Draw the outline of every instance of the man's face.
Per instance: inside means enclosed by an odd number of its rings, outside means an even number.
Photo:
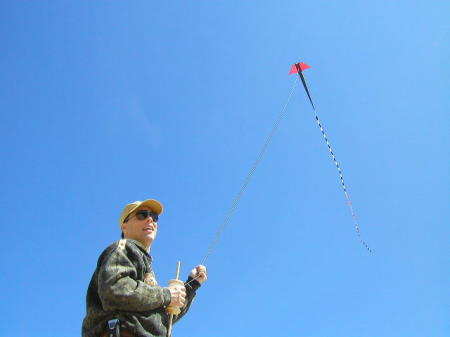
[[[125,238],[133,239],[142,243],[145,247],[149,248],[153,241],[156,237],[157,233],[157,224],[151,217],[147,217],[143,220],[139,220],[136,216],[136,213],[141,210],[146,210],[151,211],[151,209],[145,206],[138,208],[128,216],[128,221],[122,224],[122,229]]]

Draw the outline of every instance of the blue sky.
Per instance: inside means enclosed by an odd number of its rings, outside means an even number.
[[[189,315],[175,327],[174,336],[436,337],[449,336],[450,179],[449,142],[449,3],[444,1],[175,1],[169,2],[131,1],[3,1],[0,6],[0,66],[1,200],[3,214],[1,255],[1,296],[2,336],[79,336],[85,309],[85,292],[99,253],[119,236],[118,217],[125,203],[146,198],[160,199],[166,207],[152,251],[156,273],[161,284],[172,278],[179,258],[184,276],[202,259],[286,99],[294,77],[287,74],[292,64],[301,60],[313,66],[305,72],[314,101],[344,173],[360,223],[362,235],[374,251],[370,255],[358,241],[335,168],[324,143],[303,89],[298,86],[283,121],[230,223],[208,263],[209,281],[202,287]]]

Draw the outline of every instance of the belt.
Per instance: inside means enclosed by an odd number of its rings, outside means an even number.
[[[120,333],[120,337],[135,337],[135,335],[126,330],[121,330]],[[111,335],[108,332],[106,333],[105,333],[100,337],[108,337]]]

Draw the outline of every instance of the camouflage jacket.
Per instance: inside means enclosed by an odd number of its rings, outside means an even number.
[[[86,309],[87,313],[82,325],[82,337],[98,337],[107,331],[107,321],[114,318],[119,318],[121,327],[139,337],[163,337],[167,336],[168,316],[164,308],[171,302],[170,290],[158,285],[151,267],[152,259],[143,245],[136,241],[127,239],[123,239],[114,243],[104,250],[98,260],[97,266],[89,285],[86,300]],[[188,279],[186,283],[186,302],[180,314],[174,317],[174,323],[178,320],[188,311],[200,283],[195,280]]]

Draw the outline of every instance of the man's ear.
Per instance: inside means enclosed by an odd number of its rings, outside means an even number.
[[[126,225],[126,222],[123,222],[121,225],[121,230],[124,234],[125,232],[127,223]]]

